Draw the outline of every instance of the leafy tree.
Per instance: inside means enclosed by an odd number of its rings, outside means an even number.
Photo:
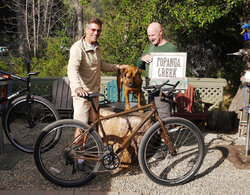
[[[5,36],[0,39],[6,42],[3,45],[9,46],[9,50],[11,54],[8,59],[7,56],[0,64],[1,68],[21,75],[26,75],[26,67],[25,60],[31,58],[31,68],[41,72],[38,76],[66,76],[66,68],[68,57],[68,53],[60,47],[63,46],[69,48],[72,43],[81,36],[82,36],[83,26],[77,24],[82,23],[81,19],[81,14],[85,20],[93,16],[98,16],[93,6],[96,0],[40,0],[36,1],[32,0],[16,0],[10,1],[4,0],[4,2],[0,4],[4,9],[5,12],[11,11],[11,14],[0,14],[1,21],[10,21],[13,23],[4,26],[5,32],[2,28],[0,33],[12,32],[12,34],[8,33],[10,35],[16,35],[14,36]],[[74,9],[83,8],[83,13],[79,12],[78,17]],[[67,38],[67,44],[62,40]],[[10,44],[14,45],[10,48]],[[80,27],[82,31],[79,30]]]
[[[38,71],[40,72],[39,77],[59,77],[66,76],[68,59],[68,50],[67,46],[71,43],[71,39],[66,35],[65,31],[57,31],[57,36],[54,38],[50,37],[46,39],[46,43],[47,47],[44,51],[44,55],[43,56],[39,58],[35,57],[32,57],[30,64],[31,64],[31,71]],[[10,57],[6,64],[0,61],[0,67],[5,70],[21,76],[26,76],[27,72],[26,64],[23,62],[25,61],[23,56],[17,57],[14,56],[10,54]],[[8,63],[8,68],[7,66]]]
[[[115,62],[120,63],[124,63],[128,64],[135,65],[137,59],[145,48],[148,43],[147,39],[146,30],[147,26],[155,17],[157,8],[155,3],[151,4],[152,1],[136,1],[126,0],[122,1],[116,0],[103,1],[103,10],[105,23],[103,29],[102,35],[100,41],[103,50],[103,54],[102,54],[106,61],[113,63]]]
[[[173,21],[169,27],[168,33],[175,37],[175,40],[177,40],[178,44],[182,51],[188,51],[188,75],[192,76],[193,75],[197,77],[215,77],[213,78],[221,77],[226,78],[233,89],[233,93],[235,93],[240,83],[240,75],[245,68],[245,66],[242,62],[242,57],[234,57],[226,55],[237,51],[241,48],[243,48],[243,39],[240,33],[241,29],[239,23],[242,17],[247,15],[247,0],[234,0],[212,1],[202,1],[190,0],[186,2],[180,1],[167,1],[164,12],[168,14],[168,21]]]
[[[248,1],[244,0],[191,0],[185,1],[177,0],[149,0],[145,1],[133,0],[126,0],[122,1],[116,0],[106,0],[101,2],[103,3],[104,17],[106,24],[102,34],[101,42],[103,50],[103,56],[106,61],[113,62],[135,64],[137,59],[142,53],[145,48],[148,44],[148,39],[146,33],[146,29],[149,23],[156,21],[160,22],[164,28],[165,37],[169,41],[177,45],[180,51],[188,52],[187,72],[187,76],[206,77],[226,77],[228,80],[236,77],[230,76],[236,73],[230,71],[230,67],[240,73],[244,67],[242,66],[235,68],[240,64],[241,58],[234,64],[230,63],[231,61],[226,54],[236,51],[240,48],[242,48],[243,42],[240,32],[240,26],[236,24],[240,21],[239,16],[246,15],[245,7]]]
[[[41,77],[54,77],[58,76],[59,77],[66,76],[68,59],[68,51],[67,47],[69,44],[71,40],[66,34],[64,31],[59,31],[57,32],[58,36],[55,38],[48,38],[47,41],[47,47],[44,52],[44,56],[40,58],[33,58],[32,61],[33,66],[32,66],[34,71],[38,71],[42,72],[38,75]]]

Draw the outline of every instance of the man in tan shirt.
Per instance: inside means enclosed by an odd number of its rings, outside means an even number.
[[[103,61],[102,62],[100,47],[97,41],[101,33],[102,27],[102,21],[97,18],[93,18],[87,22],[85,30],[85,36],[78,41],[73,44],[70,50],[70,57],[68,65],[68,76],[70,83],[71,90],[73,98],[74,115],[73,118],[82,121],[88,124],[89,120],[91,123],[95,119],[93,109],[90,103],[86,99],[78,97],[77,94],[82,96],[86,96],[90,93],[100,93],[101,75],[101,71],[110,72],[115,72],[119,69],[127,67],[127,65],[123,65],[109,64]],[[98,106],[98,97],[94,101],[96,106]]]
[[[70,50],[70,57],[68,65],[68,72],[67,72],[70,83],[71,90],[73,98],[73,102],[74,112],[73,118],[82,121],[87,124],[95,120],[95,114],[90,102],[85,99],[77,96],[88,96],[89,93],[100,93],[101,75],[101,71],[110,72],[115,72],[119,69],[127,67],[129,65],[123,65],[109,64],[103,61],[102,62],[100,47],[97,41],[101,33],[102,27],[102,20],[94,18],[87,22],[85,29],[85,36],[78,41],[73,44]],[[87,165],[83,159],[77,159],[77,168],[81,170],[85,170]],[[79,149],[83,150],[85,146],[84,138],[78,141],[77,146],[78,144]],[[75,135],[73,136],[77,137],[80,133],[80,129],[76,127]],[[97,96],[94,100],[95,106],[98,107],[99,100]]]

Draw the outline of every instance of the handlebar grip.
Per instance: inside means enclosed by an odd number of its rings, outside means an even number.
[[[78,94],[76,95],[79,97],[86,99],[88,99],[100,96],[106,97],[102,94],[98,93],[91,93],[89,94],[87,95],[89,96],[82,96]]]

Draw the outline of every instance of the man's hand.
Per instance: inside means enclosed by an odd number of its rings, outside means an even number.
[[[142,57],[141,60],[147,63],[151,63],[153,59],[150,55],[146,55]]]
[[[129,65],[119,65],[118,68],[121,69],[127,68]]]
[[[88,92],[82,88],[80,87],[75,90],[75,91],[78,97],[79,96],[84,96],[82,97],[88,96]]]

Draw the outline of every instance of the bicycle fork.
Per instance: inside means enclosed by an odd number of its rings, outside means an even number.
[[[172,141],[170,139],[166,129],[163,122],[161,118],[157,115],[156,118],[159,122],[163,131],[163,135],[162,137],[163,139],[165,144],[170,148],[172,156],[173,155],[177,154],[176,153],[176,149],[175,151]]]
[[[33,128],[35,125],[35,121],[33,117],[32,118],[31,107],[32,104],[31,95],[28,93],[26,97],[26,113],[28,125],[26,128]]]

